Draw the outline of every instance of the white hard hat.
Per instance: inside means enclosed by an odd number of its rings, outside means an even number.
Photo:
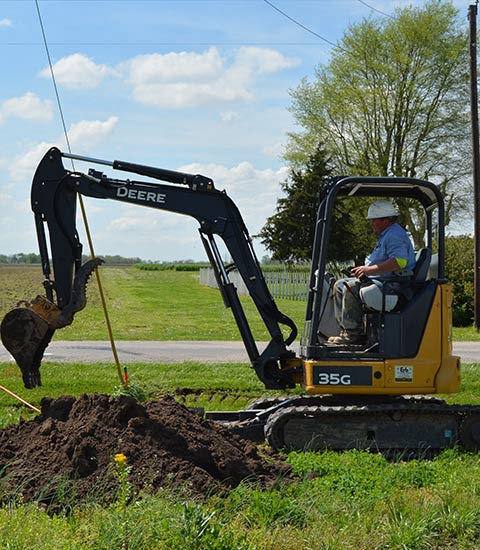
[[[378,200],[371,204],[369,207],[366,219],[375,219],[380,218],[395,217],[399,215],[399,213],[395,206],[388,200]]]

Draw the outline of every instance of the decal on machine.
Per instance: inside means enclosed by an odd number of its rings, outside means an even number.
[[[399,366],[395,366],[395,382],[412,382],[413,380],[413,366],[405,365],[397,365]]]
[[[318,385],[343,386],[367,386],[372,385],[372,366],[323,366],[318,365],[313,367],[313,384]]]
[[[166,200],[166,195],[165,193],[149,191],[140,189],[136,189],[124,187],[118,187],[117,190],[116,196],[120,198],[126,198],[148,202],[151,202],[161,204],[165,204]]]

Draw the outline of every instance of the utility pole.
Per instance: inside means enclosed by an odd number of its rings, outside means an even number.
[[[479,203],[480,197],[480,151],[479,128],[478,103],[477,60],[477,10],[478,0],[475,5],[470,5],[468,14],[470,34],[470,91],[471,113],[472,137],[472,145],[474,205],[474,241],[475,245],[474,256],[474,316],[475,326],[478,332],[480,329],[480,207]]]

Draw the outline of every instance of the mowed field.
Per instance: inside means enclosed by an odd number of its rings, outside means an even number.
[[[155,494],[130,492],[127,471],[107,505],[99,495],[86,502],[77,502],[67,483],[59,486],[54,507],[23,502],[21,485],[13,496],[4,492],[0,473],[0,549],[70,549],[287,550],[428,550],[480,548],[480,455],[452,448],[433,459],[387,461],[383,456],[367,452],[292,452],[279,455],[292,469],[293,479],[280,479],[272,488],[261,488],[250,480],[223,494],[207,494],[202,498],[166,488]],[[239,340],[238,332],[217,291],[199,286],[197,274],[189,272],[146,272],[131,268],[101,268],[114,333],[117,339],[170,340],[206,339]],[[195,362],[178,365],[132,364],[129,368],[133,385],[142,389],[150,400],[162,394],[174,395],[181,403],[215,409],[243,408],[251,399],[267,394],[246,364],[203,365]],[[47,362],[41,367],[44,385],[31,391],[24,390],[16,365],[0,363],[0,384],[23,396],[38,408],[42,398],[96,392],[114,394],[120,391],[113,364],[64,365]],[[42,276],[39,267],[0,267],[1,316],[21,299],[30,299],[42,291]],[[89,305],[77,315],[74,325],[57,333],[56,339],[107,339],[94,278],[89,285]],[[465,365],[461,394],[448,397],[449,402],[480,404],[480,378],[477,365]],[[0,393],[0,427],[32,419],[36,415],[4,393]],[[304,303],[279,301],[279,308],[302,326]],[[248,298],[242,299],[258,340],[268,338]],[[267,448],[260,447],[267,461],[271,459]]]
[[[109,315],[115,338],[121,340],[241,340],[230,309],[225,308],[219,291],[200,285],[198,272],[162,271],[145,271],[133,267],[101,267],[100,273]],[[42,284],[43,276],[39,266],[0,266],[0,313],[1,317],[20,300],[31,300],[38,294],[44,294]],[[61,340],[107,340],[108,336],[95,275],[93,275],[88,285],[87,295],[88,299],[87,307],[76,315],[74,324],[56,333],[55,338]],[[241,300],[257,341],[269,340],[268,335],[251,299],[242,295]],[[293,318],[300,330],[303,324],[305,302],[278,300],[280,310]]]
[[[100,276],[106,298],[107,308],[115,339],[123,340],[241,340],[240,335],[230,309],[225,308],[219,291],[200,285],[198,272],[164,271],[146,271],[133,267],[109,267],[101,266]],[[21,300],[31,300],[38,294],[45,294],[42,284],[43,276],[40,266],[0,266],[0,319]],[[107,340],[108,336],[96,278],[93,274],[87,288],[88,306],[76,315],[74,323],[55,334],[54,340]],[[240,298],[255,337],[257,341],[268,341],[269,336],[251,299],[245,295]],[[276,299],[279,309],[294,320],[301,335],[305,312],[305,302],[282,299]],[[453,336],[456,341],[479,340],[480,336],[474,327],[453,327]]]

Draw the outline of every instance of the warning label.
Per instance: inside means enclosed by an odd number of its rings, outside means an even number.
[[[396,366],[395,369],[395,381],[398,382],[412,382],[413,380],[413,366],[407,366],[403,365],[401,366]]]

